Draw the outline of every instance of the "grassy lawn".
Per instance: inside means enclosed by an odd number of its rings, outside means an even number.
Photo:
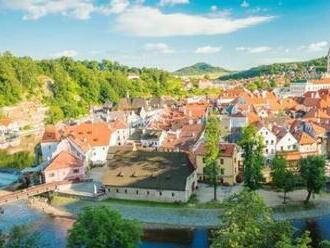
[[[51,203],[52,205],[62,207],[73,204],[89,206],[94,205],[108,205],[110,206],[114,204],[119,204],[132,206],[145,207],[149,207],[172,208],[179,208],[202,209],[218,209],[222,207],[221,203],[212,201],[205,203],[199,203],[193,199],[190,200],[186,203],[176,203],[156,202],[137,200],[112,199],[107,199],[100,201],[95,202],[91,201],[83,200],[76,199],[72,197],[54,196]]]

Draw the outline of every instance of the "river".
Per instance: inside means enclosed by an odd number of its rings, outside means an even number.
[[[53,218],[41,212],[30,208],[23,202],[18,202],[6,205],[4,213],[0,217],[0,229],[6,231],[15,225],[26,224],[31,224],[34,230],[40,233],[40,240],[45,247],[54,248],[64,248],[66,243],[66,237],[67,231],[72,226],[73,222],[72,220],[63,218]],[[208,231],[205,229],[185,229],[181,230],[175,229],[162,229],[160,230],[146,230],[144,235],[147,240],[144,240],[140,246],[140,248],[208,248]]]
[[[41,234],[40,240],[44,245],[44,247],[55,248],[61,248],[65,247],[67,230],[72,226],[73,221],[68,219],[58,218],[53,218],[41,212],[30,208],[23,202],[15,203],[6,205],[4,213],[0,217],[0,229],[6,231],[15,225],[24,224],[31,224],[34,230]],[[146,231],[144,236],[146,238],[140,246],[140,248],[208,248],[208,233],[207,229],[199,228],[197,229],[185,229],[181,230],[175,229],[150,230]],[[330,240],[330,215],[325,215],[324,217],[292,221],[292,224],[298,229],[297,234],[300,234],[306,230],[310,231],[313,242],[313,247],[317,247],[317,244],[322,240],[326,239]]]

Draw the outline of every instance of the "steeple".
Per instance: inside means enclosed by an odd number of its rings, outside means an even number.
[[[327,74],[329,78],[330,75],[330,46],[329,49],[327,57]]]

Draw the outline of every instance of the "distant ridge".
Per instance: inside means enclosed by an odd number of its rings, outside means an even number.
[[[232,71],[223,68],[221,67],[212,66],[212,65],[205,63],[201,62],[190,66],[182,68],[174,72],[173,74],[179,76],[203,76],[207,75],[211,77],[218,77],[229,73]]]
[[[268,65],[264,65],[256,67],[246,70],[225,75],[219,77],[220,80],[234,80],[247,79],[257,77],[265,76],[278,75],[283,74],[294,79],[302,79],[307,71],[311,72],[312,70],[317,73],[326,72],[326,57],[321,57],[323,58],[319,58],[301,62],[279,63]]]

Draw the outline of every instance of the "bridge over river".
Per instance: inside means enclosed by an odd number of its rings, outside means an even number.
[[[59,186],[64,185],[70,183],[66,181],[60,181],[62,182],[58,182],[43,184],[34,186],[21,190],[13,192],[8,192],[8,194],[4,194],[0,196],[0,206],[6,204],[22,200],[26,200],[30,197],[31,197],[45,193],[49,192],[53,192],[58,190]]]

